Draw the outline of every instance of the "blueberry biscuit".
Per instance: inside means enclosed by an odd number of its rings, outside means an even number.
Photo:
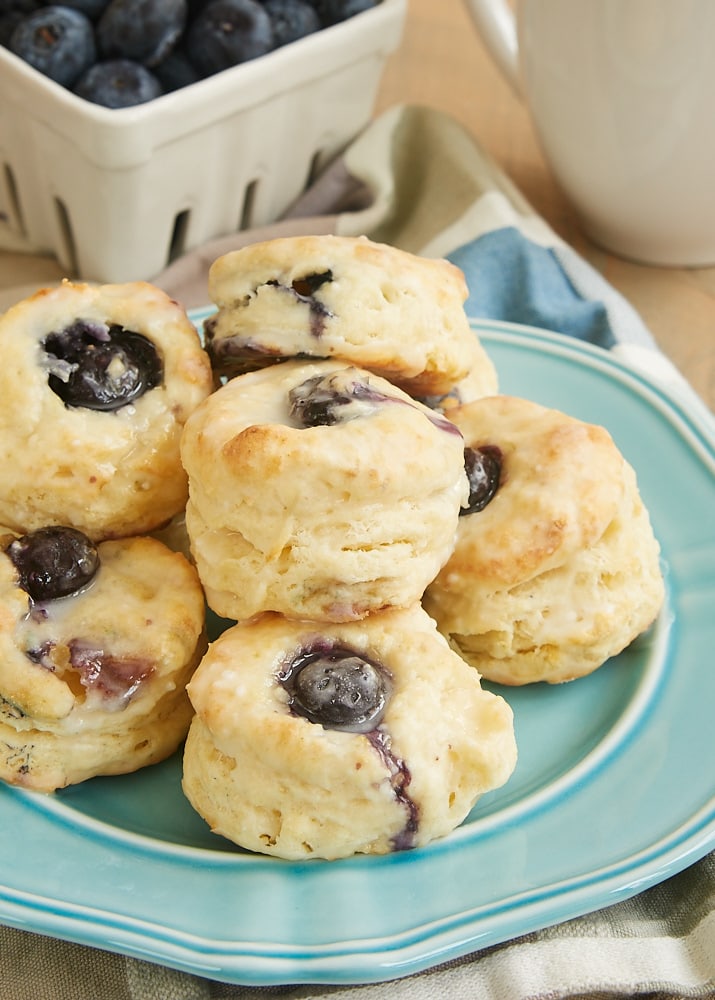
[[[82,532],[63,526],[48,526],[22,536],[0,528],[0,780],[45,793],[102,774],[126,773],[160,760],[174,752],[187,732],[192,713],[185,686],[205,649],[203,593],[191,563],[153,538],[112,539],[95,545]]]
[[[331,236],[287,237],[250,245],[218,258],[209,271],[209,295],[219,311],[205,323],[206,344],[216,372],[228,377],[290,358],[337,358],[385,377],[416,397],[443,395],[470,375],[470,391],[483,395],[495,392],[497,383],[495,368],[468,322],[464,309],[468,289],[461,271],[446,260],[428,259],[368,239]]]
[[[463,821],[480,796],[506,783],[517,761],[512,714],[504,699],[482,689],[477,675],[448,645],[418,605],[407,609],[379,612],[363,622],[327,626],[270,615],[232,627],[213,643],[190,683],[189,692],[196,711],[185,747],[183,788],[188,799],[215,832],[250,850],[288,859],[339,858],[359,853],[380,854],[422,846],[449,833]]]
[[[459,510],[467,495],[462,436],[453,424],[379,377],[336,361],[305,363],[293,361],[233,378],[209,397],[187,421],[180,448],[191,486],[185,519],[191,547],[210,607],[219,615],[239,620],[268,610],[296,617],[332,621],[349,621],[386,606],[404,606],[416,602],[453,549]]]
[[[523,399],[495,395],[449,411],[465,437],[465,462],[470,480],[470,498],[460,517],[455,551],[425,593],[423,605],[456,650],[487,679],[514,686],[537,681],[562,682],[589,673],[621,651],[654,622],[665,596],[658,547],[634,474],[605,429]]]
[[[147,283],[96,286],[66,282],[57,288],[44,290],[10,308],[0,319],[0,466],[0,521],[23,533],[51,523],[72,525],[96,540],[148,533],[168,521],[186,505],[187,482],[179,457],[179,437],[186,417],[213,387],[210,365],[196,331],[179,305]]]

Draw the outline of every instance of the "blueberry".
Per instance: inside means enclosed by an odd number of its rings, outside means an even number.
[[[348,19],[358,14],[373,9],[381,0],[344,0],[342,7],[342,20]]]
[[[364,381],[354,375],[349,369],[335,372],[325,376],[317,375],[294,387],[289,393],[289,407],[291,416],[301,427],[329,426],[366,415],[389,398],[383,394],[375,391]]]
[[[163,366],[154,344],[142,335],[116,325],[92,324],[79,320],[62,331],[49,334],[44,341],[49,386],[68,406],[105,411],[117,410],[161,383],[163,375]]]
[[[200,79],[199,73],[190,61],[182,48],[176,47],[168,55],[153,67],[152,71],[161,84],[164,93],[170,93],[192,84]]]
[[[176,45],[186,25],[187,13],[187,0],[111,0],[97,23],[96,33],[99,52],[104,59],[128,59],[150,67],[161,61]]]
[[[108,5],[111,0],[63,0],[63,6],[69,7],[78,10],[86,15],[91,21],[97,21],[100,16]]]
[[[343,21],[357,14],[376,6],[379,0],[313,0],[313,4],[319,16],[323,26],[329,26]]]
[[[322,272],[312,272],[294,279],[291,285],[292,291],[300,298],[306,299],[311,299],[320,288],[325,284],[331,283],[334,279],[332,270],[329,269]]]
[[[198,13],[188,28],[186,35],[186,51],[191,61],[202,75],[208,76],[267,53],[274,47],[271,19],[264,7],[255,0],[214,0]]]
[[[289,395],[290,411],[291,415],[301,426],[308,427],[332,425],[341,421],[340,408],[350,403],[350,396],[343,393],[335,392],[330,383],[330,379],[318,375],[290,389]]]
[[[0,46],[7,48],[10,46],[10,40],[15,29],[24,16],[22,13],[16,12],[0,13]]]
[[[95,61],[96,53],[93,26],[89,19],[79,11],[57,5],[52,5],[37,10],[20,20],[12,32],[9,45],[11,51],[41,73],[64,87],[71,87],[85,70]]]
[[[89,584],[99,568],[99,557],[96,547],[83,533],[73,528],[61,526],[49,526],[32,532],[12,541],[5,551],[18,572],[20,586],[34,601],[39,602],[61,598],[77,592]]]
[[[198,13],[205,8],[210,0],[187,0],[188,12],[188,20],[192,21]]]
[[[500,484],[502,464],[502,452],[497,446],[485,445],[479,448],[465,447],[464,452],[465,469],[468,478],[470,491],[467,503],[460,511],[460,515],[465,515],[480,511],[485,508],[495,495]]]
[[[48,6],[43,0],[0,0],[0,17],[4,17],[11,14],[18,14],[23,17],[33,12],[41,7]]]
[[[323,272],[308,273],[294,279],[289,287],[275,280],[269,280],[266,284],[282,290],[292,295],[300,301],[308,305],[310,313],[310,333],[317,339],[321,337],[327,320],[333,315],[325,304],[315,295],[323,285],[331,283],[334,279],[333,272],[329,269]]]
[[[390,676],[386,670],[355,651],[341,647],[302,652],[279,678],[290,695],[290,707],[294,713],[328,729],[352,732],[369,732],[378,726],[384,714],[390,694]]]
[[[279,47],[318,31],[321,27],[320,19],[314,7],[305,0],[265,0],[264,6],[271,19],[275,46]]]
[[[148,69],[139,63],[128,60],[117,59],[95,63],[79,80],[74,89],[75,94],[90,102],[113,109],[119,109],[139,105],[154,99],[162,94],[162,87],[156,76]]]

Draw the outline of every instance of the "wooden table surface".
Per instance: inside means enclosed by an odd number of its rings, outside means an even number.
[[[575,218],[541,155],[525,109],[493,65],[474,28],[462,0],[409,0],[409,12],[402,45],[388,63],[378,98],[377,113],[396,103],[413,103],[437,107],[464,125],[514,182],[537,212],[635,306],[658,342],[711,408],[715,408],[715,269],[664,269],[631,264],[597,248],[579,232]],[[59,266],[52,260],[0,251],[0,299],[16,288],[61,278]]]
[[[610,282],[637,310],[665,353],[671,358],[712,410],[715,406],[715,268],[679,269],[649,267],[630,263],[596,247],[579,230],[575,216],[560,191],[542,155],[525,109],[493,64],[461,0],[409,0],[409,14],[402,46],[389,62],[379,96],[378,111],[398,102],[424,104],[444,111],[463,124],[508,175],[539,214]]]

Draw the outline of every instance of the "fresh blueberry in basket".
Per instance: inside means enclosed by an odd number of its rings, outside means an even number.
[[[150,67],[161,61],[176,45],[184,30],[187,17],[187,0],[111,0],[97,23],[96,34],[99,51],[103,59],[130,59]]]
[[[75,88],[75,93],[86,100],[99,105],[114,109],[124,108],[142,104],[154,99],[162,94],[162,87],[157,77],[143,65],[129,60],[119,59],[95,63],[79,80]]]
[[[9,47],[11,35],[19,22],[29,14],[43,5],[42,0],[0,0],[0,46]]]
[[[26,16],[43,6],[48,5],[41,0],[0,0],[0,18],[13,14],[17,14],[22,17]]]
[[[63,526],[48,526],[27,534],[12,541],[5,551],[18,573],[19,585],[36,603],[66,597],[88,586],[99,568],[99,557],[97,549],[88,537],[78,530]]]
[[[313,0],[313,4],[319,16],[323,26],[329,26],[345,20],[357,14],[376,6],[379,0]]]
[[[152,68],[152,72],[160,82],[164,93],[169,93],[197,82],[201,77],[197,70],[181,47],[176,47],[169,54]]]
[[[51,5],[32,12],[18,22],[10,38],[9,49],[18,56],[41,73],[64,87],[72,87],[78,78],[96,60],[96,49],[93,26],[90,20],[79,11],[56,5]]]
[[[279,47],[318,31],[322,27],[320,19],[314,7],[306,0],[265,0],[264,6],[271,19],[275,47]]]
[[[274,43],[271,19],[265,8],[255,0],[213,0],[191,21],[186,34],[186,50],[190,59],[203,76],[208,76],[265,54],[273,49]]]
[[[22,14],[15,12],[4,14],[0,14],[0,46],[9,48],[11,36],[18,24],[23,18]]]
[[[382,0],[62,0],[62,4],[48,4],[40,0],[0,0],[0,46],[5,46],[29,64],[84,99],[111,109],[139,105],[252,59],[378,5]],[[34,44],[27,40],[29,18],[41,17],[41,30],[33,35]],[[76,25],[83,19],[84,28],[73,32],[72,40],[64,41],[65,25]]]
[[[62,0],[62,6],[78,10],[86,15],[91,21],[96,22],[107,6],[110,0]]]

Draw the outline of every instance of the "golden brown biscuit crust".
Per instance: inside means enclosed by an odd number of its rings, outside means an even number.
[[[288,237],[253,244],[218,258],[209,271],[209,297],[218,307],[218,314],[206,322],[207,344],[219,372],[233,374],[237,353],[256,368],[277,359],[296,356],[338,358],[387,378],[416,397],[450,392],[456,384],[469,375],[473,389],[478,383],[484,391],[496,392],[496,371],[463,312],[468,289],[462,272],[446,260],[424,258],[365,238],[327,235]]]
[[[482,511],[459,519],[459,544],[443,574],[443,580],[474,579],[495,585],[508,586],[523,582],[566,559],[601,536],[622,499],[624,461],[607,431],[531,402],[502,394],[450,410],[447,416],[461,429],[466,445],[477,448],[495,444],[503,455],[501,481],[496,496]]]
[[[559,682],[587,674],[621,651],[653,622],[665,598],[658,546],[632,470],[605,430],[526,400],[503,396],[480,400],[449,412],[471,447],[497,446],[503,458],[500,486],[485,509],[460,518],[455,551],[424,594],[424,605],[451,643],[485,678],[510,685],[540,681]]]

